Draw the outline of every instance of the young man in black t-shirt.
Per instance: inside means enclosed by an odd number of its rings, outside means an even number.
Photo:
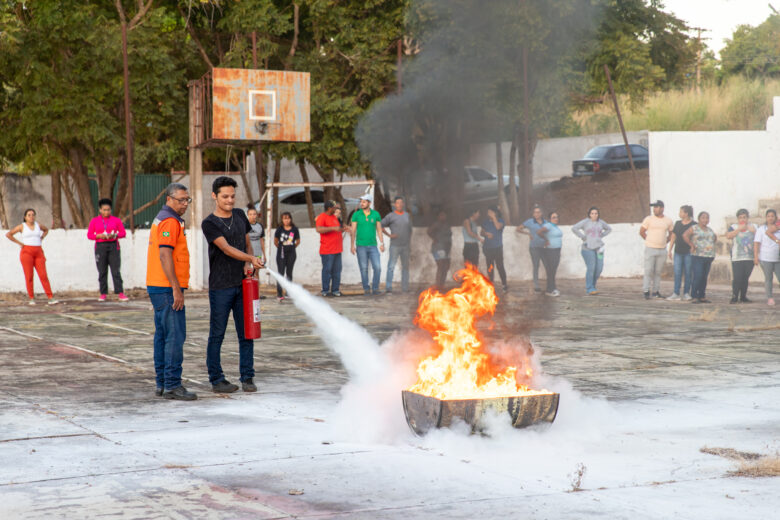
[[[243,392],[253,392],[257,390],[254,381],[253,340],[244,338],[242,286],[245,270],[263,268],[263,261],[254,255],[249,236],[250,224],[244,212],[234,208],[236,181],[228,177],[222,176],[213,181],[212,196],[216,203],[215,211],[205,218],[201,224],[202,230],[208,243],[210,323],[206,360],[210,383],[215,393],[231,393],[237,390],[238,386],[229,382],[225,377],[221,367],[220,354],[229,315],[232,311],[239,344],[239,359],[240,376]]]

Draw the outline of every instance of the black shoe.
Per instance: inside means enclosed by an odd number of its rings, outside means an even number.
[[[543,292],[542,291],[542,289],[538,287],[535,287],[534,290],[534,292],[539,293]]]
[[[653,295],[654,298],[659,299],[664,299],[664,297],[659,293],[661,292],[655,292]]]
[[[503,286],[503,292],[508,294],[509,290],[508,286]]]
[[[384,292],[387,294],[391,294],[393,293],[392,289],[388,289]]]
[[[245,392],[255,392],[257,391],[257,387],[253,382],[253,378],[250,378],[242,382],[242,391]]]
[[[712,303],[711,302],[711,301],[705,298],[701,298],[700,300],[699,298],[699,303],[706,304]]]
[[[738,299],[736,295],[733,295],[729,303],[732,304],[736,304],[738,301]]]
[[[751,300],[746,297],[744,297],[740,299],[741,304],[742,303],[752,303],[752,300]]]
[[[232,393],[238,390],[238,385],[233,384],[228,381],[224,379],[212,385],[212,391],[215,393]]]
[[[166,399],[181,400],[188,401],[192,401],[197,399],[197,394],[187,391],[182,385],[174,389],[165,391],[162,393],[162,397]]]
[[[703,303],[703,300],[701,299],[696,299],[696,298],[690,301],[692,302],[690,303],[695,304],[699,304]]]
[[[650,298],[650,292],[644,292],[644,298],[645,300],[649,300]]]
[[[265,295],[260,295],[259,294],[258,299],[263,300],[267,298]]]
[[[163,394],[163,388],[157,387],[155,391],[155,396],[157,397],[161,397]]]

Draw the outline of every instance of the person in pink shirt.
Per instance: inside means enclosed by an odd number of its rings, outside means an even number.
[[[107,273],[110,266],[114,290],[120,301],[129,301],[128,297],[123,293],[123,283],[120,270],[121,260],[119,244],[118,240],[126,236],[126,231],[120,218],[112,215],[112,199],[104,198],[99,201],[99,215],[93,218],[90,222],[87,235],[89,240],[95,240],[95,259],[98,271],[98,278],[100,295],[98,301],[106,302],[108,290]]]

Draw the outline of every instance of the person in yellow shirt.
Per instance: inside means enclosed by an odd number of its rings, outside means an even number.
[[[672,219],[664,215],[664,203],[660,199],[650,204],[653,214],[645,218],[640,227],[639,234],[645,241],[643,291],[645,299],[656,298],[664,298],[660,293],[660,277],[667,255],[666,247],[670,239],[673,228],[673,223]]]

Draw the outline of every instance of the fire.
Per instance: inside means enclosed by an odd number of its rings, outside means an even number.
[[[427,357],[420,362],[417,369],[418,381],[408,391],[444,400],[505,397],[512,396],[545,394],[550,392],[532,390],[517,381],[518,370],[515,366],[494,367],[489,356],[483,349],[483,343],[475,326],[477,318],[494,313],[498,300],[494,287],[475,267],[468,265],[455,275],[462,280],[461,286],[443,294],[433,289],[429,289],[421,295],[415,322],[418,326],[431,333],[441,352],[436,356]],[[533,371],[529,367],[524,370],[523,377],[531,378]]]

